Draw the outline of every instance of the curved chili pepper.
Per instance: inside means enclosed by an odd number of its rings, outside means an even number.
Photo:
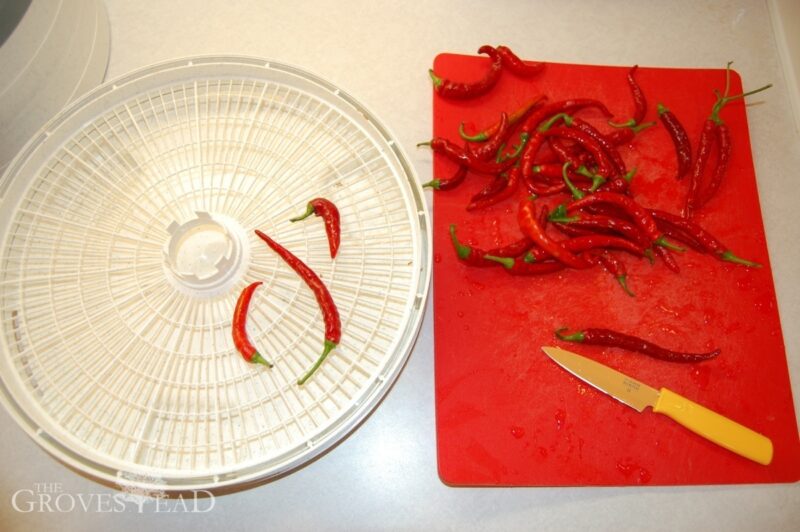
[[[589,234],[574,237],[560,242],[565,249],[573,253],[578,253],[590,250],[605,249],[616,249],[625,251],[639,257],[644,256],[644,248],[632,242],[616,236],[600,234]],[[551,254],[546,250],[539,247],[535,247],[527,251],[523,258],[527,262],[537,262],[553,258]]]
[[[246,326],[248,308],[254,292],[263,282],[260,281],[252,283],[243,289],[237,301],[234,311],[232,322],[232,336],[235,347],[247,362],[263,364],[270,368],[274,365],[264,358],[251,343],[247,335]]]
[[[718,259],[749,267],[761,267],[761,264],[738,257],[711,234],[698,224],[694,222],[667,212],[659,210],[651,209],[649,213],[658,221],[662,221],[670,223],[686,232],[690,236],[701,246],[707,251],[715,255]]]
[[[468,170],[466,166],[461,165],[451,177],[442,179],[437,177],[421,186],[425,187],[429,187],[435,190],[450,190],[456,187],[462,183],[468,174]]]
[[[484,197],[475,198],[467,205],[466,210],[471,211],[487,207],[495,204],[514,195],[518,187],[520,171],[519,167],[513,167],[508,173],[507,178],[500,178],[504,182],[502,188],[492,193],[482,196]]]
[[[615,124],[611,122],[608,122],[615,130],[605,135],[609,143],[610,143],[614,146],[618,146],[629,142],[634,139],[637,134],[643,130],[656,125],[656,121],[647,122],[640,124],[636,124],[633,119],[621,124]]]
[[[572,268],[583,269],[589,267],[589,263],[580,257],[567,250],[562,243],[553,240],[545,234],[544,230],[539,224],[537,219],[535,206],[530,200],[523,200],[518,211],[518,222],[522,232],[532,240],[537,245],[548,252],[554,258],[560,262]]]
[[[460,165],[468,167],[468,169],[478,173],[491,174],[498,174],[510,168],[516,162],[513,160],[509,160],[502,163],[497,163],[490,161],[481,161],[472,157],[462,149],[447,139],[438,136],[430,141],[418,143],[417,146],[430,146],[434,152],[441,154]]]
[[[627,295],[635,298],[635,295],[629,288],[627,284],[627,271],[623,263],[608,253],[605,252],[594,255],[593,259],[600,263],[618,282]]]
[[[676,177],[679,181],[687,174],[691,166],[691,144],[685,129],[675,115],[666,107],[662,103],[657,103],[657,110],[659,118],[664,125],[672,140],[675,149],[677,160],[677,170]]]
[[[593,126],[587,122],[577,117],[572,117],[566,124],[572,126],[583,132],[596,141],[598,145],[602,148],[612,164],[614,170],[616,174],[622,175],[627,173],[627,169],[624,161],[614,145],[599,131]]]
[[[638,65],[634,65],[628,72],[626,77],[627,79],[634,105],[633,122],[637,124],[641,123],[646,114],[647,108],[647,102],[644,94],[637,82],[634,75],[638,69]]]
[[[543,106],[532,113],[526,118],[521,127],[521,131],[529,133],[533,132],[541,122],[556,114],[565,113],[574,113],[581,109],[590,108],[597,108],[605,117],[611,117],[612,114],[603,103],[597,100],[581,98],[557,101]]]
[[[544,133],[545,137],[555,136],[569,139],[577,142],[591,154],[598,166],[598,173],[606,177],[610,177],[617,174],[613,170],[613,165],[603,149],[597,142],[597,141],[584,132],[574,128],[560,126],[549,129]]]
[[[715,131],[717,126],[714,121],[708,118],[704,122],[698,145],[698,149],[690,179],[689,188],[684,209],[684,217],[691,217],[695,208],[700,187],[700,182],[706,165],[717,138]]]
[[[600,203],[607,203],[619,207],[630,216],[633,222],[644,232],[651,244],[662,247],[672,249],[676,251],[683,251],[683,249],[675,246],[667,241],[660,232],[656,223],[649,211],[631,198],[623,194],[612,192],[599,191],[581,199],[574,201],[567,206],[567,213],[593,205]]]
[[[470,143],[466,144],[464,149],[467,154],[474,159],[484,161],[489,159],[495,155],[501,148],[505,141],[507,135],[510,131],[510,126],[508,116],[504,111],[501,115],[498,129],[492,137],[486,142],[474,149]]]
[[[570,162],[574,167],[593,165],[594,161],[590,154],[579,145],[574,145],[568,146],[561,137],[550,137],[547,140],[550,147],[557,156],[561,163]]]
[[[475,142],[485,142],[497,132],[501,123],[497,122],[485,129],[473,135],[467,134],[464,121],[459,125],[459,134],[464,141]],[[547,100],[547,96],[539,95],[528,101],[528,102],[508,116],[508,121],[509,125],[513,126],[523,118],[533,109],[543,102]]]
[[[518,258],[493,256],[488,254],[483,257],[488,261],[493,261],[502,265],[507,273],[517,276],[524,276],[539,275],[556,272],[564,269],[564,264],[557,261],[553,261],[530,263]]]
[[[499,257],[514,257],[526,252],[533,244],[531,240],[524,236],[518,240],[506,245],[485,251],[481,249],[461,243],[456,236],[456,228],[455,224],[451,224],[449,230],[452,243],[457,256],[464,263],[471,266],[496,266],[493,262],[484,260],[484,256],[488,254]]]
[[[490,91],[498,81],[502,70],[502,61],[500,56],[493,47],[485,45],[478,49],[478,53],[488,55],[491,60],[490,68],[483,78],[474,82],[455,82],[451,80],[442,78],[435,74],[434,69],[429,69],[429,74],[433,83],[435,92],[444,98],[459,99],[470,99],[484,94]]]
[[[699,209],[713,197],[720,187],[723,178],[729,164],[732,150],[731,138],[729,129],[725,123],[719,122],[715,129],[716,140],[718,147],[718,159],[711,178],[708,183],[705,189],[698,193],[698,198],[694,203],[694,208]]]
[[[507,47],[502,44],[495,49],[500,56],[504,67],[509,69],[515,75],[526,78],[534,76],[541,72],[545,65],[543,62],[536,62],[528,64],[523,61]]]
[[[334,203],[324,198],[315,198],[308,203],[306,212],[303,215],[290,219],[290,222],[296,222],[304,219],[313,214],[323,218],[329,245],[330,255],[332,259],[336,257],[340,243],[340,236],[341,232],[340,225],[340,215],[338,209]]]
[[[653,249],[654,253],[664,262],[668,269],[669,269],[675,273],[679,273],[680,269],[674,258],[667,248],[658,246],[654,246]]]
[[[552,212],[549,218],[551,222],[571,225],[575,227],[590,229],[596,231],[612,231],[617,233],[627,239],[638,244],[642,247],[649,246],[651,243],[642,237],[642,233],[639,228],[628,221],[623,219],[605,215],[598,215],[586,213],[577,213],[573,217],[568,217],[563,209],[561,211],[557,210]]]
[[[255,230],[255,234],[260,238],[293,269],[312,291],[323,315],[325,326],[325,337],[323,351],[311,368],[302,376],[297,381],[299,385],[304,384],[319,367],[331,351],[339,344],[341,337],[341,324],[337,307],[328,289],[315,272],[297,257],[260,230]]]
[[[566,328],[560,328],[555,331],[555,335],[562,340],[587,344],[621,348],[626,350],[638,352],[657,359],[674,362],[698,362],[714,358],[720,354],[720,349],[705,353],[691,353],[674,351],[659,346],[643,339],[608,329],[594,328],[589,328],[570,334],[565,334]]]

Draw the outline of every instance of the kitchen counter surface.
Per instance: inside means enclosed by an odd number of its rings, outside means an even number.
[[[192,55],[251,55],[297,65],[343,88],[379,116],[405,148],[421,182],[431,178],[431,153],[413,147],[431,134],[431,93],[427,70],[438,52],[473,53],[482,43],[506,44],[524,57],[556,62],[677,67],[722,67],[730,59],[748,87],[774,83],[759,108],[748,111],[752,147],[767,238],[797,409],[800,386],[800,318],[800,214],[797,170],[800,166],[800,138],[792,111],[795,86],[786,64],[769,2],[748,0],[643,2],[604,1],[376,2],[339,1],[273,2],[258,0],[211,2],[199,0],[106,0],[111,28],[111,51],[106,80],[156,62]],[[4,473],[0,482],[0,530],[194,530],[259,528],[265,530],[516,530],[710,530],[789,530],[800,524],[800,489],[795,485],[759,485],[604,488],[453,488],[442,484],[437,474],[434,418],[433,319],[430,299],[421,331],[405,370],[378,409],[351,435],[316,461],[285,477],[251,489],[214,498],[211,511],[166,513],[145,507],[143,512],[86,511],[21,513],[10,505],[15,492],[41,483],[58,484],[51,489],[70,494],[114,494],[113,490],[84,478],[58,463],[29,439],[4,410],[0,412],[0,461]]]

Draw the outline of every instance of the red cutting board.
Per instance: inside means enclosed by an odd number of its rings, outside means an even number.
[[[732,131],[733,155],[725,183],[696,219],[739,255],[763,263],[762,269],[747,269],[690,251],[677,257],[681,274],[671,273],[662,263],[623,257],[636,298],[627,296],[608,273],[598,268],[532,278],[511,277],[499,268],[470,268],[457,261],[449,239],[448,225],[456,222],[461,240],[486,249],[518,238],[516,218],[518,199],[506,201],[481,212],[466,212],[467,200],[487,183],[485,177],[470,175],[461,188],[434,194],[434,298],[436,417],[439,477],[450,485],[518,486],[649,485],[792,482],[800,478],[800,446],[782,335],[759,204],[744,103],[735,100],[721,112]],[[764,467],[724,450],[650,410],[640,414],[577,380],[541,353],[541,345],[561,345],[601,361],[655,387],[666,387],[772,438],[775,450],[773,464]],[[481,127],[496,121],[501,111],[513,111],[534,94],[546,94],[551,101],[571,97],[593,97],[605,102],[620,122],[631,116],[632,104],[626,78],[627,67],[549,64],[539,77],[526,81],[504,73],[493,92],[472,101],[447,101],[433,94],[434,134],[457,140],[461,120]],[[656,120],[655,104],[662,101],[680,118],[695,147],[703,122],[714,102],[713,88],[724,89],[724,69],[639,68],[637,77],[650,103],[647,120]],[[675,181],[675,154],[667,131],[660,125],[641,133],[630,145],[620,148],[628,167],[639,167],[632,186],[638,202],[678,213],[689,183]],[[573,328],[604,327],[624,331],[676,349],[701,351],[719,347],[723,353],[715,360],[689,365],[664,362],[615,349],[563,343],[554,339],[553,331],[562,325]],[[446,54],[435,58],[436,73],[459,80],[478,79],[488,66],[487,58]],[[452,163],[437,155],[433,175],[445,177],[456,171]],[[770,106],[768,91],[750,99],[752,113],[759,113],[757,101]],[[601,115],[593,110],[579,113],[605,130]],[[732,93],[741,92],[741,78],[732,74]],[[748,80],[748,88],[768,80]]]

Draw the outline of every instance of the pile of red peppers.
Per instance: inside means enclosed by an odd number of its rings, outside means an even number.
[[[449,226],[454,250],[461,262],[472,267],[502,267],[509,275],[540,275],[564,270],[590,268],[598,265],[606,269],[630,296],[626,270],[619,253],[659,260],[674,273],[680,271],[674,255],[687,248],[747,267],[760,267],[754,262],[742,259],[691,218],[715,195],[723,182],[731,151],[731,135],[719,114],[728,102],[767,89],[770,85],[738,95],[730,95],[730,67],[728,63],[724,92],[714,90],[717,98],[694,151],[681,121],[662,102],[657,105],[658,120],[673,140],[677,163],[676,179],[691,178],[683,212],[677,215],[645,206],[635,198],[629,185],[637,169],[628,169],[618,149],[658,123],[644,121],[648,113],[648,101],[636,78],[638,66],[633,66],[626,74],[634,115],[625,122],[611,122],[613,115],[600,100],[581,98],[550,102],[546,95],[536,95],[518,109],[502,113],[496,123],[470,134],[463,122],[458,130],[462,145],[441,137],[422,143],[459,165],[451,177],[436,178],[424,185],[439,192],[455,189],[471,174],[490,176],[486,186],[471,198],[466,210],[478,210],[525,194],[516,211],[521,236],[519,240],[495,249],[480,249],[460,242],[454,225]],[[488,93],[504,71],[523,77],[535,76],[547,68],[544,62],[523,62],[506,47],[481,46],[479,53],[490,56],[490,68],[481,80],[466,83],[445,79],[430,70],[436,94],[443,98],[469,99]],[[558,339],[619,347],[670,361],[695,362],[718,356],[718,349],[707,353],[685,353],[665,349],[635,337],[607,329],[589,329],[569,335],[557,331]],[[608,119],[609,131],[602,131],[579,117],[582,110],[593,108]],[[537,206],[536,198],[561,194],[569,197],[552,210]],[[706,167],[713,149],[718,150],[709,178]]]

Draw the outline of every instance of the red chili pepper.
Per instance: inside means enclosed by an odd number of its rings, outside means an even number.
[[[544,132],[545,137],[555,136],[569,139],[577,142],[591,154],[598,166],[598,173],[606,177],[610,177],[618,174],[613,169],[613,164],[597,141],[584,132],[575,128],[561,127],[555,127]]]
[[[267,235],[259,230],[255,230],[256,235],[260,238],[285,261],[287,265],[293,269],[312,291],[322,312],[325,325],[325,333],[324,348],[321,354],[311,368],[297,380],[299,385],[303,385],[319,367],[328,355],[338,344],[341,338],[341,325],[338,310],[328,289],[315,272],[301,260],[285,248],[276,242]]]
[[[500,128],[500,122],[495,123],[487,128],[473,135],[466,134],[464,121],[459,125],[459,134],[464,141],[475,142],[482,142],[486,141],[494,135]],[[548,99],[543,95],[537,95],[521,107],[508,116],[508,123],[512,126],[528,115],[531,110],[537,107],[542,103]]]
[[[494,192],[478,198],[473,198],[466,208],[469,211],[480,209],[493,205],[513,196],[518,187],[520,171],[519,167],[513,167],[508,173],[507,177],[503,178],[498,176],[503,182],[503,187]]]
[[[717,138],[715,131],[717,126],[715,122],[709,118],[705,120],[699,141],[697,153],[694,164],[692,173],[690,175],[689,191],[687,195],[684,211],[684,217],[690,217],[693,213],[698,197],[702,177],[706,165]]]
[[[507,47],[503,45],[496,47],[497,52],[500,56],[504,67],[509,69],[514,74],[521,77],[531,77],[540,73],[545,65],[543,62],[536,62],[528,64],[523,61]]]
[[[567,145],[563,138],[555,137],[551,137],[547,139],[548,144],[554,153],[558,156],[558,160],[562,163],[569,162],[573,167],[584,166],[589,166],[593,165],[594,161],[589,152],[588,152],[579,145]]]
[[[632,119],[627,122],[620,124],[608,123],[617,129],[605,135],[609,143],[610,143],[614,146],[625,144],[633,140],[638,133],[645,129],[657,125],[654,121],[637,124]]]
[[[589,328],[570,334],[563,333],[568,328],[560,328],[554,332],[559,339],[566,341],[620,348],[641,353],[657,359],[674,362],[698,362],[714,358],[720,354],[720,349],[705,353],[692,353],[680,352],[667,349],[640,338],[607,329],[595,328]]]
[[[468,99],[477,97],[486,93],[492,89],[499,79],[502,71],[502,61],[500,56],[494,48],[490,46],[482,46],[477,53],[489,55],[491,61],[490,68],[484,77],[477,81],[473,82],[455,82],[451,80],[442,78],[436,75],[433,69],[429,69],[429,74],[433,83],[435,92],[444,98],[459,99]]]
[[[247,362],[264,364],[268,367],[274,366],[262,356],[252,344],[247,336],[246,327],[248,308],[254,292],[263,282],[258,281],[250,284],[242,291],[237,301],[234,312],[232,322],[232,335],[234,344],[236,348]]]
[[[637,124],[641,123],[646,114],[647,108],[647,102],[644,94],[641,88],[635,79],[634,75],[638,69],[638,65],[634,65],[627,73],[627,79],[634,104],[633,120]]]
[[[565,249],[573,253],[578,253],[590,250],[603,249],[617,249],[626,251],[636,256],[640,257],[644,256],[644,248],[632,242],[619,237],[609,235],[597,234],[590,234],[575,237],[560,242]],[[527,251],[524,258],[527,262],[537,262],[553,258],[551,254],[543,248],[536,247]]]
[[[513,258],[509,257],[505,258],[489,255],[488,254],[483,257],[488,261],[493,261],[501,264],[506,272],[512,275],[519,276],[524,276],[541,275],[556,272],[564,269],[564,264],[556,261],[552,261],[530,263],[518,258]]]
[[[677,158],[677,169],[676,178],[680,180],[689,172],[691,165],[691,144],[685,129],[675,115],[666,107],[660,103],[657,104],[658,115],[670,136],[674,145]]]
[[[643,234],[638,227],[627,220],[615,217],[604,215],[598,215],[586,213],[580,213],[570,217],[565,214],[561,215],[562,211],[557,210],[552,212],[549,220],[555,223],[566,224],[576,227],[605,232],[610,231],[617,233],[623,237],[642,246],[649,246],[650,242],[646,238],[642,238]]]
[[[467,167],[462,165],[456,171],[450,178],[443,178],[445,179],[436,178],[422,185],[424,187],[429,187],[435,190],[450,190],[455,188],[463,182],[467,175],[468,171]]]
[[[565,113],[574,113],[581,109],[590,108],[597,108],[605,117],[610,117],[613,115],[602,102],[594,99],[570,99],[550,103],[545,105],[529,115],[523,123],[520,131],[529,133],[533,132],[540,123],[556,114]]]
[[[504,143],[510,130],[510,125],[508,117],[506,113],[501,113],[499,127],[492,137],[486,142],[482,144],[477,148],[473,148],[471,144],[466,144],[465,151],[472,159],[486,161],[495,155]]]
[[[658,221],[667,222],[684,231],[696,241],[706,251],[715,255],[718,259],[749,267],[761,267],[761,264],[738,257],[711,234],[705,230],[697,223],[664,211],[652,209],[649,213]]]
[[[603,266],[618,282],[628,296],[635,297],[635,295],[629,288],[627,284],[627,271],[623,263],[607,252],[603,252],[593,256],[593,260],[595,260]]]
[[[632,220],[644,233],[647,237],[650,243],[654,245],[674,249],[677,251],[682,251],[682,249],[668,243],[659,230],[657,224],[648,210],[629,197],[619,193],[611,192],[599,191],[580,199],[574,201],[567,206],[567,212],[572,212],[592,205],[605,203],[619,207],[630,216]]]
[[[452,243],[457,256],[461,261],[471,266],[495,266],[495,263],[484,259],[484,255],[492,255],[498,257],[514,257],[526,252],[534,243],[528,238],[524,237],[510,244],[485,251],[481,249],[461,243],[456,236],[456,228],[455,224],[451,224],[449,228]]]
[[[623,175],[628,172],[624,161],[614,145],[599,131],[593,126],[587,122],[577,117],[572,117],[568,125],[573,126],[577,129],[583,132],[596,141],[610,161],[616,175]]]
[[[290,222],[296,222],[304,219],[313,214],[323,218],[329,245],[330,255],[332,259],[336,257],[340,243],[340,236],[341,232],[340,223],[340,215],[338,209],[334,203],[324,198],[315,198],[308,203],[306,212],[303,215],[290,219]]]
[[[732,149],[731,138],[729,129],[725,123],[721,122],[715,127],[716,140],[718,147],[718,159],[711,178],[706,188],[698,194],[698,198],[693,207],[699,209],[709,201],[716,193],[719,189],[730,160]]]
[[[529,200],[523,200],[519,208],[518,215],[518,223],[523,233],[532,240],[537,245],[548,252],[554,258],[560,262],[572,268],[583,269],[589,267],[589,263],[582,258],[572,253],[565,248],[563,244],[550,238],[539,224],[537,218],[535,205]]]
[[[430,141],[417,144],[417,146],[430,146],[434,152],[439,153],[451,160],[477,173],[491,174],[496,175],[506,170],[516,163],[511,159],[502,163],[498,163],[490,161],[480,161],[473,158],[465,151],[447,139],[438,136]]]

